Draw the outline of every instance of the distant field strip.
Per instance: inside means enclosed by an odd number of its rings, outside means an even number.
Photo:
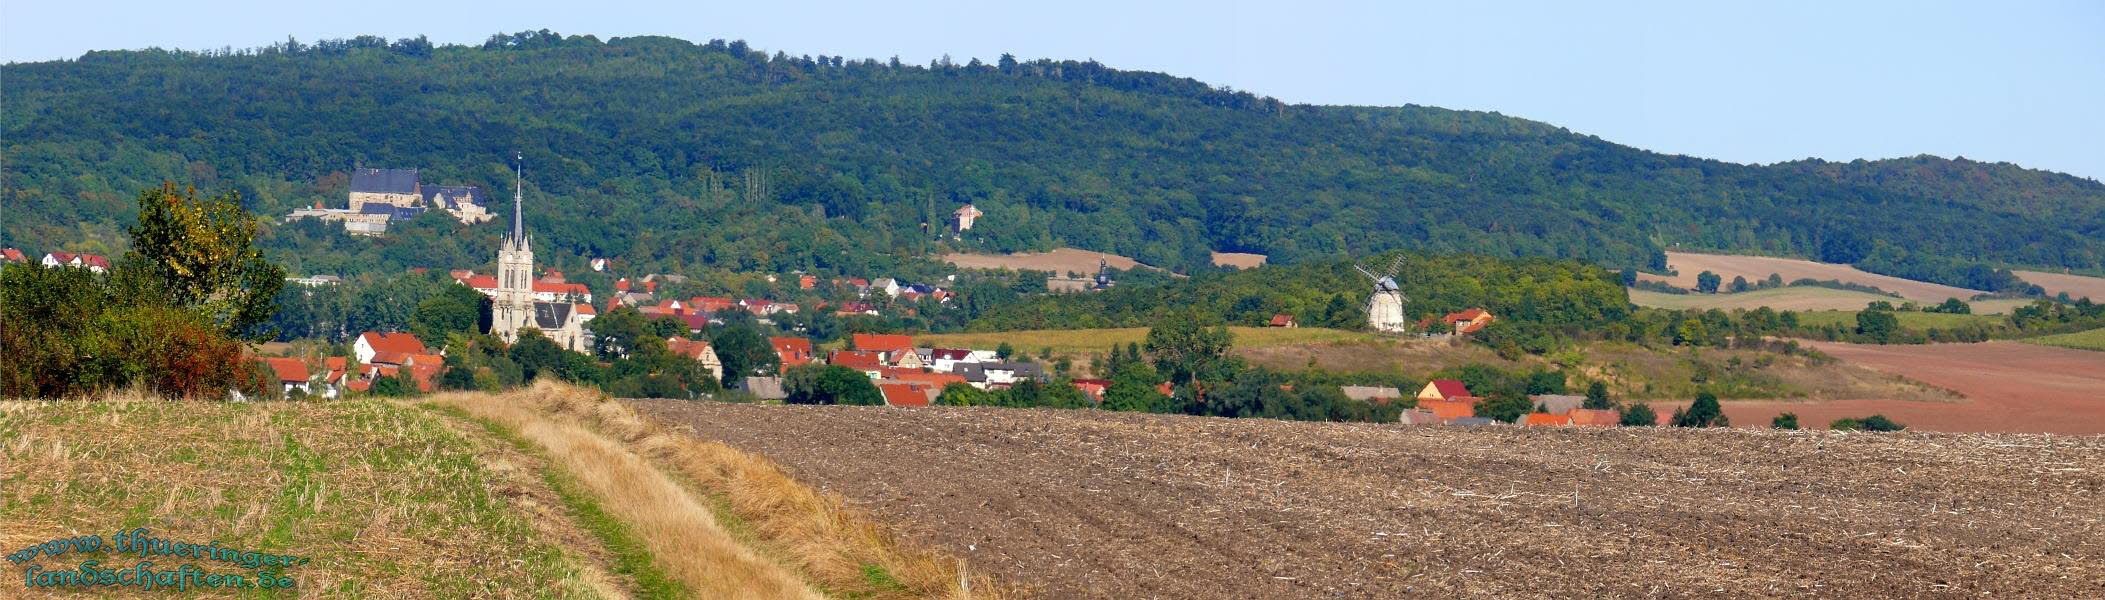
[[[1945,329],[1969,325],[1991,325],[2002,322],[2004,318],[1990,315],[1933,313],[1910,311],[1895,311],[1894,314],[1900,326],[1905,329],[1924,330],[1932,328]],[[1799,313],[1800,324],[1813,326],[1824,325],[1856,326],[1857,311],[1809,311]]]
[[[2105,351],[2105,328],[2019,340],[2030,343],[2068,348],[2088,350]],[[2105,395],[2105,390],[2101,390],[2101,395]]]
[[[2039,285],[2050,295],[2066,292],[2075,298],[2088,297],[2098,302],[2105,302],[2105,277],[2097,277],[2029,271],[2013,271],[2017,276],[2027,282]]]
[[[961,268],[1053,271],[1058,274],[1076,273],[1085,275],[1097,273],[1101,261],[1114,269],[1129,270],[1137,266],[1146,266],[1130,258],[1118,255],[1070,248],[1059,248],[1047,252],[1037,253],[1018,253],[1003,255],[977,254],[947,254],[939,258]]]
[[[1775,310],[1860,310],[1873,301],[1901,302],[1896,298],[1863,292],[1808,286],[1795,286],[1724,294],[1671,294],[1635,289],[1630,290],[1631,302],[1640,306],[1680,310],[1737,309],[1750,309],[1766,306]]]
[[[1700,272],[1709,271],[1721,276],[1723,284],[1729,284],[1735,276],[1744,277],[1751,282],[1766,278],[1774,272],[1787,282],[1803,278],[1821,280],[1835,280],[1872,286],[1920,302],[1940,302],[1948,298],[1968,299],[1984,292],[1975,290],[1869,273],[1848,265],[1821,263],[1805,260],[1755,256],[1667,252],[1668,265],[1679,274],[1671,277],[1647,277],[1668,282],[1680,287],[1693,289]]]
[[[916,343],[938,347],[993,349],[1007,342],[1019,352],[1034,354],[1044,347],[1056,354],[1107,353],[1113,344],[1143,343],[1149,328],[1111,328],[1105,329],[1053,330],[1032,330],[1001,332],[916,335]],[[1236,348],[1248,348],[1298,344],[1376,340],[1373,334],[1323,328],[1290,328],[1230,327]]]

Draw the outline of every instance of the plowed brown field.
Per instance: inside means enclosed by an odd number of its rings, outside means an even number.
[[[643,412],[774,460],[805,482],[836,492],[915,537],[961,556],[977,569],[1056,598],[1735,597],[2101,597],[2105,587],[2105,438],[2021,435],[1535,428],[1419,428],[1050,410],[778,406],[635,400]]]
[[[2016,275],[2027,282],[2039,285],[2050,295],[2066,292],[2076,298],[2088,297],[2096,301],[2105,302],[2105,278],[2088,276],[2029,271],[2015,271]]]
[[[1735,425],[1765,426],[1780,412],[1794,412],[1805,427],[1821,427],[1838,418],[1883,414],[1915,429],[1957,432],[2023,432],[2081,434],[2105,434],[2105,353],[2003,341],[1970,344],[1874,345],[1800,341],[1845,362],[1905,377],[1960,393],[1966,400],[1948,403],[1882,399],[1848,399],[1813,402],[1727,402],[1724,410]],[[1670,413],[1672,407],[1661,405],[1654,407]]]

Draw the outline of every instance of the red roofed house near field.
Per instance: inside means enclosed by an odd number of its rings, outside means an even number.
[[[300,360],[293,358],[264,358],[264,362],[271,368],[281,386],[280,393],[289,393],[297,389],[303,393],[311,393],[312,389],[309,384],[309,373],[306,365]]]
[[[1458,380],[1448,379],[1437,379],[1429,382],[1415,397],[1422,402],[1429,400],[1453,400],[1460,397],[1471,396],[1465,385]]]
[[[30,262],[24,253],[18,249],[14,248],[5,248],[0,250],[0,262],[13,263],[26,263]]]
[[[1273,315],[1267,324],[1270,327],[1295,328],[1297,324],[1292,315],[1282,313]]]
[[[799,337],[769,337],[770,343],[779,358],[781,367],[785,368],[812,363],[814,355],[813,345],[809,338]]]
[[[874,377],[885,366],[882,355],[876,352],[839,350],[832,352],[828,357],[828,364],[847,367],[870,374]]]
[[[934,398],[938,393],[934,387],[915,383],[885,383],[878,385],[888,406],[911,407],[924,407],[930,405]]]
[[[856,350],[880,353],[887,364],[894,366],[917,368],[925,366],[914,349],[912,336],[902,335],[874,334],[853,334],[851,341]]]
[[[1457,334],[1468,334],[1480,331],[1489,324],[1495,321],[1495,317],[1486,310],[1479,308],[1472,308],[1466,310],[1450,313],[1442,317],[1441,321]]]
[[[425,347],[419,339],[408,333],[391,333],[367,332],[360,335],[354,344],[354,353],[359,363],[370,363],[376,355],[382,352],[391,352],[406,355],[427,353]]]

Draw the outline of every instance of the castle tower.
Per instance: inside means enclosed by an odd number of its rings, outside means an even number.
[[[523,224],[523,168],[515,166],[515,202],[513,227],[504,240],[498,254],[497,279],[498,289],[493,299],[491,332],[509,343],[516,341],[518,330],[532,325],[534,306],[533,273],[533,254]]]

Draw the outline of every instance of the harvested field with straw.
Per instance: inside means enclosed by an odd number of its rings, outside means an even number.
[[[805,482],[845,496],[908,534],[1051,597],[1662,597],[1958,597],[1963,596],[2098,597],[2105,583],[2105,437],[1537,428],[1419,428],[1049,410],[773,406],[630,400],[648,415],[691,428],[693,435],[766,456]]]
[[[1948,298],[1969,299],[1984,292],[1980,291],[1865,272],[1849,265],[1822,263],[1804,260],[1757,256],[1703,254],[1679,252],[1666,252],[1668,265],[1679,274],[1671,277],[1643,274],[1644,279],[1666,282],[1687,289],[1695,288],[1698,275],[1704,271],[1716,272],[1728,285],[1737,275],[1751,282],[1766,278],[1772,273],[1780,275],[1786,283],[1802,278],[1839,281],[1873,286],[1918,302],[1941,302]]]
[[[2050,296],[2066,292],[2074,298],[2088,297],[2099,302],[2105,302],[2105,277],[2018,270],[2013,272],[2022,280],[2042,287]]]
[[[295,581],[301,597],[356,598],[570,598],[625,597],[626,579],[603,569],[604,551],[566,517],[554,495],[534,473],[536,462],[493,441],[463,436],[425,410],[378,401],[311,403],[227,403],[105,398],[101,401],[0,401],[0,554],[61,537],[96,535],[109,547],[118,531],[145,527],[154,538],[308,557],[309,562],[281,572]],[[187,562],[214,574],[256,576],[257,571],[221,561],[172,556],[139,557],[104,552],[43,557],[8,567],[18,575],[32,563],[47,571],[75,569],[85,560],[99,560],[106,568],[129,567],[149,559],[165,570]],[[96,587],[90,595],[167,596],[168,590]],[[16,597],[26,584],[19,577],[0,583],[0,597]],[[233,591],[203,592],[207,596],[232,596]]]
[[[1062,275],[1070,273],[1093,275],[1099,270],[1099,260],[1115,269],[1130,270],[1138,266],[1145,266],[1130,258],[1113,254],[1069,248],[1058,248],[1047,252],[1029,253],[1015,253],[1003,255],[954,253],[944,255],[938,258],[961,268],[1051,271]]]

